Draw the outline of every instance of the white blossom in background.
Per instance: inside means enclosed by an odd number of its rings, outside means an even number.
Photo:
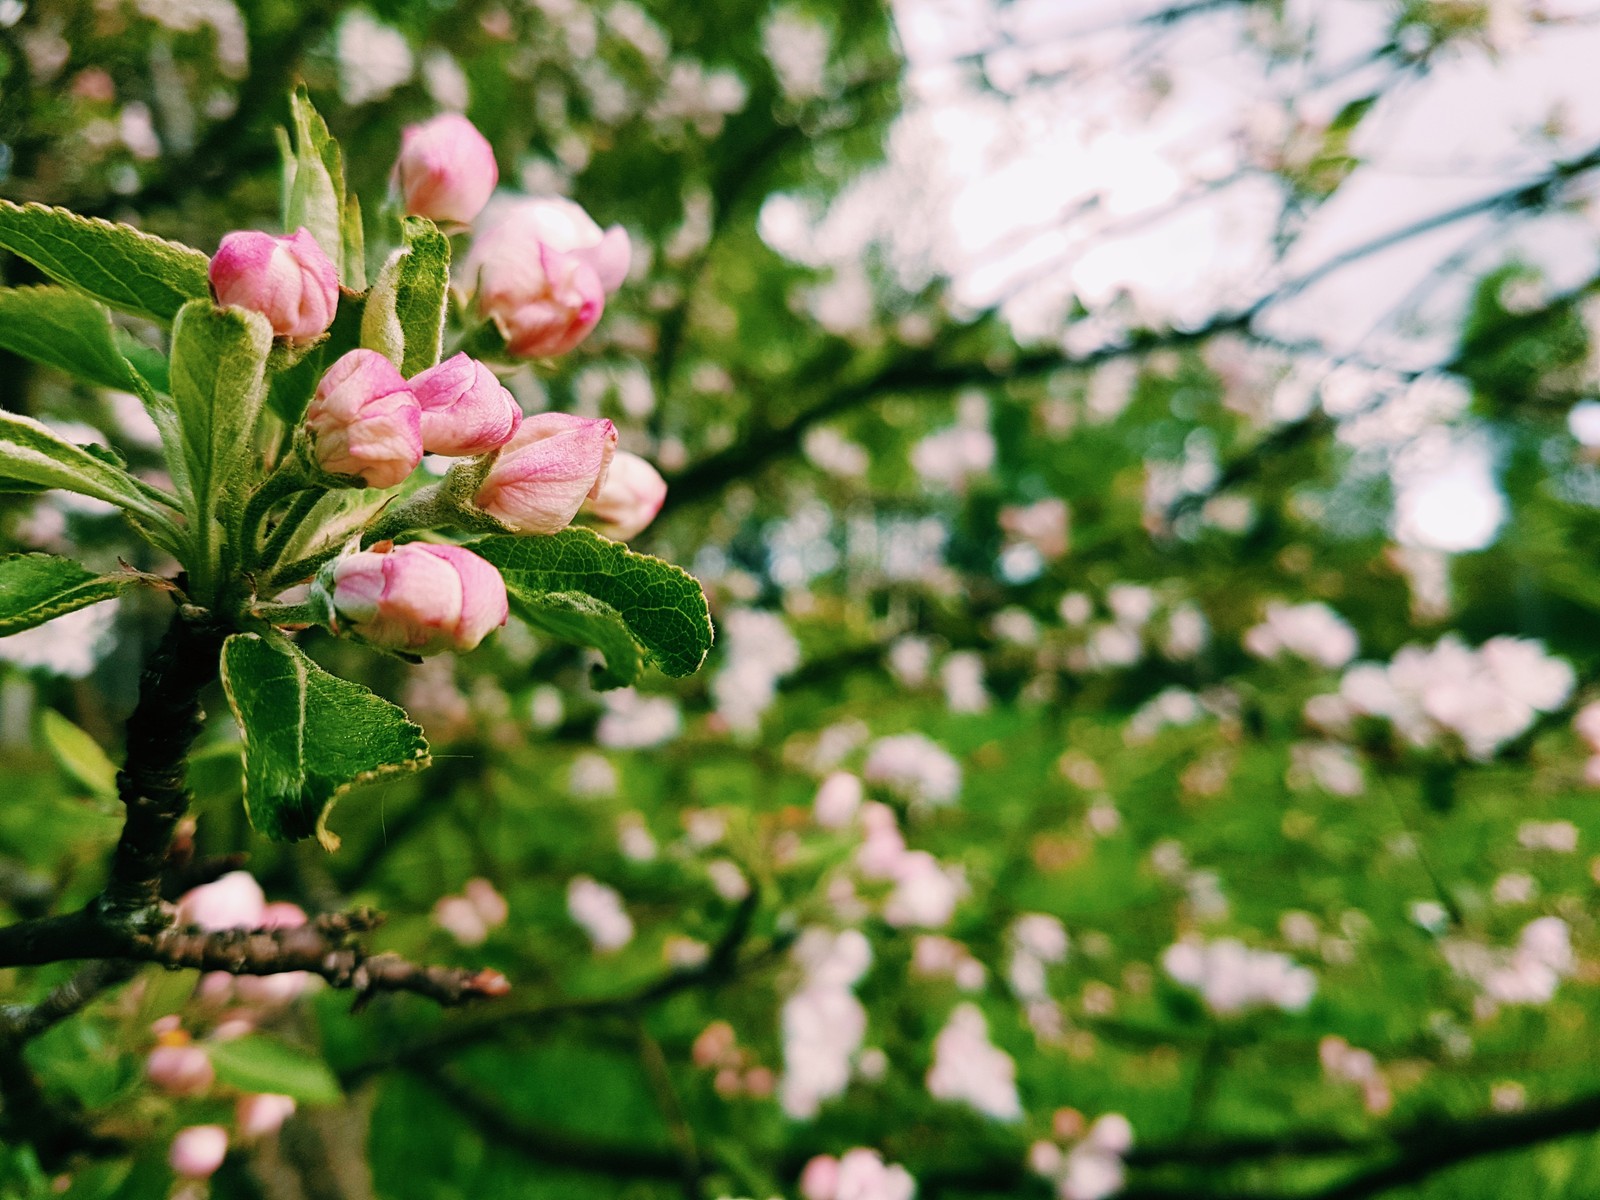
[[[1320,1041],[1318,1049],[1319,1061],[1328,1079],[1355,1084],[1360,1088],[1367,1111],[1375,1115],[1385,1115],[1393,1108],[1393,1095],[1387,1081],[1379,1069],[1375,1056],[1369,1051],[1351,1046],[1345,1039],[1334,1035],[1327,1035]]]
[[[822,95],[826,85],[826,71],[831,45],[830,32],[814,17],[795,7],[786,6],[773,10],[762,28],[762,48],[773,68],[786,99],[792,101],[805,101]]]
[[[1048,966],[1058,964],[1066,958],[1070,943],[1066,929],[1058,918],[1044,913],[1028,913],[1018,917],[1013,923],[1009,932],[1011,955],[1007,970],[1007,978],[1013,993],[1025,1002],[1043,1001],[1049,998],[1046,974]]]
[[[603,755],[593,752],[583,752],[575,757],[569,769],[568,778],[568,792],[576,798],[585,799],[601,799],[615,796],[620,782],[615,765]]]
[[[567,891],[567,907],[569,915],[587,934],[598,952],[611,952],[626,946],[634,937],[634,924],[623,907],[620,894],[614,889],[587,876],[577,876],[570,881]]]
[[[1188,602],[1177,604],[1168,614],[1165,629],[1160,645],[1161,651],[1168,659],[1181,662],[1193,660],[1206,648],[1210,639],[1210,626],[1204,614],[1198,606]]]
[[[634,811],[622,815],[618,820],[618,848],[624,857],[635,862],[651,862],[660,854],[658,844],[642,814]]]
[[[1576,850],[1580,832],[1574,822],[1563,820],[1545,822],[1530,820],[1521,823],[1518,828],[1517,837],[1518,844],[1527,849],[1545,850],[1560,853],[1570,853]]]
[[[929,680],[934,654],[932,643],[928,639],[913,635],[906,635],[896,639],[890,646],[887,655],[887,665],[899,683],[906,688],[920,687]]]
[[[958,425],[926,435],[911,449],[911,465],[926,485],[933,489],[961,493],[972,479],[986,475],[992,470],[996,453],[995,440],[987,428]]]
[[[964,944],[944,935],[924,934],[918,936],[913,945],[911,968],[912,974],[926,978],[949,978],[961,991],[973,993],[982,991],[987,981],[987,969],[975,958]]]
[[[933,1043],[933,1062],[926,1075],[926,1085],[930,1094],[937,1099],[966,1104],[991,1119],[1006,1121],[1019,1120],[1023,1114],[1015,1082],[1015,1064],[1012,1058],[989,1041],[987,1021],[976,1004],[965,1002],[956,1007]]]
[[[1440,947],[1446,961],[1458,975],[1479,986],[1489,1001],[1506,1005],[1541,1005],[1550,1001],[1562,980],[1572,974],[1576,966],[1569,925],[1559,917],[1545,916],[1529,922],[1522,930],[1515,946],[1509,949],[1492,948],[1468,939],[1445,939]]]
[[[1344,667],[1354,658],[1359,648],[1356,632],[1341,616],[1326,604],[1315,602],[1297,605],[1268,602],[1263,622],[1246,631],[1243,641],[1245,649],[1258,658],[1273,660],[1286,654],[1332,669]]]
[[[808,1120],[816,1116],[822,1103],[843,1093],[849,1082],[853,1060],[866,1034],[867,1014],[851,988],[865,974],[873,959],[869,942],[858,930],[848,929],[835,933],[814,925],[800,935],[791,954],[800,971],[800,984],[783,1005],[781,1019],[785,1068],[777,1092],[783,1111],[796,1120]]]
[[[939,928],[949,924],[958,903],[968,890],[964,874],[959,869],[943,866],[933,855],[924,851],[914,850],[901,853],[891,867],[894,887],[884,903],[882,916],[888,924],[897,927]]]
[[[958,799],[962,784],[962,774],[959,762],[935,741],[920,733],[912,732],[878,738],[869,748],[863,771],[865,781],[885,787],[918,808],[935,808],[950,805]]]
[[[207,25],[214,32],[218,65],[224,75],[235,79],[242,78],[248,70],[248,35],[245,20],[238,7],[229,0],[136,0],[135,9],[143,16],[175,32],[192,33]]]
[[[1540,713],[1553,711],[1565,703],[1575,684],[1575,674],[1567,661],[1547,654],[1541,642],[1509,637],[1495,637],[1476,650],[1449,634],[1429,649],[1413,645],[1401,648],[1389,664],[1357,663],[1344,673],[1338,696],[1353,713],[1387,719],[1402,738],[1419,747],[1433,746],[1445,733],[1458,737],[1472,758],[1490,759],[1502,745],[1526,732]]]
[[[822,781],[813,803],[813,818],[821,828],[844,829],[852,823],[861,807],[864,796],[864,788],[860,777],[845,771],[834,771]]]
[[[1585,782],[1593,786],[1600,786],[1600,701],[1591,701],[1580,709],[1575,715],[1572,723],[1574,731],[1587,746],[1590,754],[1585,770]]]
[[[111,630],[117,607],[115,603],[100,603],[65,614],[43,625],[0,638],[0,659],[24,669],[36,669],[67,678],[81,679],[90,674],[100,660],[112,647]]]
[[[1302,741],[1291,745],[1291,764],[1286,778],[1290,787],[1298,791],[1315,787],[1334,795],[1349,797],[1360,795],[1365,791],[1365,779],[1360,762],[1354,750],[1346,744],[1330,741]]]
[[[981,654],[975,651],[957,651],[946,656],[940,667],[940,678],[949,712],[961,714],[985,713],[991,707],[991,699],[985,683],[985,667]]]
[[[1031,1170],[1053,1183],[1058,1200],[1105,1200],[1123,1189],[1125,1174],[1124,1159],[1133,1145],[1133,1130],[1126,1118],[1120,1113],[1103,1114],[1084,1130],[1081,1115],[1070,1109],[1070,1119],[1063,1121],[1059,1112],[1056,1123],[1058,1135],[1082,1134],[1066,1149],[1056,1141],[1040,1139],[1029,1148],[1028,1161]]]
[[[602,699],[607,710],[596,724],[595,739],[601,746],[611,749],[646,749],[660,746],[675,739],[682,730],[682,716],[678,705],[672,698],[662,695],[642,695],[630,686],[605,692]]]
[[[1138,744],[1150,741],[1164,729],[1190,726],[1201,720],[1207,714],[1199,696],[1191,690],[1175,685],[1163,689],[1133,713],[1124,729],[1124,738],[1130,744]]]
[[[865,1148],[853,1148],[837,1158],[830,1155],[819,1155],[808,1161],[797,1182],[803,1200],[912,1200],[917,1187],[913,1178],[901,1165],[885,1163],[878,1151]]]
[[[344,102],[353,106],[383,99],[412,78],[415,68],[415,60],[407,39],[399,30],[380,21],[368,11],[358,8],[349,10],[340,21],[336,35],[336,54],[338,62],[340,95]]]
[[[483,944],[491,930],[504,924],[510,914],[507,902],[488,879],[476,877],[467,882],[461,894],[442,897],[433,908],[433,920],[463,946],[475,946]]]
[[[1066,555],[1070,545],[1070,510],[1065,501],[1058,497],[1048,497],[1028,505],[1001,507],[998,518],[1000,527],[1011,543],[1031,546],[1045,561],[1052,561]]]
[[[1252,949],[1235,938],[1221,938],[1207,942],[1191,935],[1168,947],[1162,956],[1162,967],[1176,983],[1197,990],[1208,1009],[1216,1015],[1234,1015],[1251,1008],[1272,1007],[1291,1012],[1304,1010],[1316,992],[1316,977],[1312,972],[1281,953]]]
[[[737,903],[744,900],[750,893],[750,883],[735,862],[728,859],[716,859],[706,864],[706,872],[714,891],[724,900],[730,903]]]
[[[781,617],[776,613],[752,609],[736,609],[720,615],[719,634],[724,652],[723,666],[711,682],[711,690],[718,714],[729,729],[742,734],[753,734],[759,729],[761,717],[775,700],[779,680],[800,666],[800,646]]]

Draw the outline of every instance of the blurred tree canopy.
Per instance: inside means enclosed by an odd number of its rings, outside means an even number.
[[[128,222],[211,251],[229,229],[276,228],[287,95],[304,81],[342,146],[352,189],[382,195],[403,127],[445,109],[464,111],[495,145],[503,187],[570,196],[635,239],[633,272],[581,352],[506,380],[525,407],[607,416],[669,479],[667,509],[636,545],[690,567],[710,595],[719,643],[701,677],[597,692],[589,654],[507,629],[474,658],[409,666],[308,634],[307,651],[406,706],[435,745],[431,770],[349,795],[335,812],[339,853],[253,838],[240,805],[237,744],[220,722],[192,758],[197,860],[243,853],[268,894],[321,912],[366,903],[387,913],[383,944],[419,958],[504,971],[511,998],[449,1013],[403,995],[358,1010],[331,988],[276,1010],[239,1041],[190,973],[105,977],[53,1014],[72,966],[7,971],[0,1027],[0,1196],[167,1197],[173,1131],[231,1117],[237,1093],[290,1093],[300,1107],[276,1137],[238,1140],[209,1189],[222,1197],[832,1197],[807,1162],[866,1146],[909,1171],[923,1200],[1023,1195],[1277,1198],[1586,1196],[1598,1156],[1600,719],[1600,379],[1594,357],[1600,114],[1588,82],[1600,12],[1555,0],[1210,0],[1164,5],[835,0],[377,0],[361,6],[218,0],[0,0],[0,195]],[[0,900],[13,918],[67,910],[95,894],[119,826],[111,766],[167,602],[133,596],[0,645]],[[0,408],[52,420],[148,469],[158,461],[120,396],[0,350]],[[60,496],[0,495],[0,539],[160,571],[113,514]],[[154,1023],[177,1012],[209,1050],[218,1080],[204,1095],[170,1098],[144,1078]],[[477,879],[506,901],[499,921],[461,916]],[[0,283],[41,282],[27,262],[5,257]],[[1095,1120],[1125,1115],[1131,1147]]]

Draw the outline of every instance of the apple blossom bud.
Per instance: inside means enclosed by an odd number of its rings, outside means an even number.
[[[264,894],[260,886],[249,872],[240,870],[227,873],[213,882],[192,889],[179,899],[177,907],[177,924],[195,926],[210,932],[239,928],[253,929],[261,927],[266,906]]]
[[[441,222],[471,223],[485,207],[498,181],[498,170],[492,146],[466,117],[448,112],[420,124],[408,126],[402,131],[401,151],[395,169],[407,213]]]
[[[667,492],[667,484],[655,467],[642,458],[628,452],[616,451],[600,492],[585,503],[584,510],[598,519],[597,531],[610,538],[626,541],[636,536],[650,524],[663,505]]]
[[[503,446],[517,430],[524,416],[516,400],[489,368],[462,352],[412,377],[409,385],[421,409],[422,448],[428,453],[452,456],[479,455]]]
[[[169,1153],[169,1164],[178,1175],[191,1179],[204,1179],[210,1177],[221,1165],[226,1155],[228,1144],[228,1135],[221,1125],[201,1125],[183,1128],[174,1138]]]
[[[296,342],[311,342],[324,334],[333,321],[338,301],[338,276],[334,265],[310,233],[303,227],[288,237],[278,237],[259,231],[237,231],[224,235],[209,267],[210,286],[219,304],[254,310],[267,318],[275,335]]]
[[[276,1094],[247,1094],[239,1098],[236,1105],[236,1125],[241,1138],[254,1139],[273,1135],[280,1129],[286,1119],[296,1111],[296,1102],[292,1097]]]
[[[838,1190],[839,1176],[839,1160],[831,1155],[818,1155],[809,1160],[803,1169],[798,1184],[800,1193],[807,1200],[833,1200]]]
[[[207,1091],[215,1078],[215,1070],[205,1050],[193,1044],[161,1044],[152,1049],[145,1061],[145,1074],[152,1084],[173,1096],[197,1096]]]
[[[632,249],[626,231],[617,225],[603,232],[580,206],[562,198],[536,198],[498,206],[491,224],[475,240],[463,271],[468,294],[475,292],[479,314],[493,321],[506,340],[508,353],[525,358],[563,355],[581,342],[599,322],[606,296],[615,291],[627,274]]]
[[[371,645],[422,655],[474,649],[489,632],[505,623],[509,614],[505,585],[496,568],[469,550],[457,546],[414,543],[393,547],[379,546],[345,556],[332,564],[330,598],[338,621],[347,622],[353,632]]]
[[[360,476],[370,488],[387,488],[402,482],[422,460],[421,409],[408,384],[389,360],[377,351],[355,348],[341,357],[324,373],[307,412],[306,425],[313,437],[315,457],[322,468],[332,474]]]
[[[584,499],[600,495],[615,450],[617,433],[610,420],[582,418],[560,413],[543,413],[525,418],[519,430],[503,448],[484,479],[474,500],[477,506],[516,531],[533,534],[552,534],[570,525]]]

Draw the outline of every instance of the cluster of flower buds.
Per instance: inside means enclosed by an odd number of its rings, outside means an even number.
[[[321,376],[306,412],[301,449],[308,479],[383,489],[404,483],[427,454],[473,460],[470,487],[452,493],[450,512],[395,529],[369,530],[368,541],[421,528],[456,527],[545,535],[567,528],[585,506],[599,532],[629,540],[651,523],[665,500],[666,483],[648,461],[617,451],[617,430],[609,420],[548,412],[528,417],[489,367],[463,351],[407,378],[390,358],[372,348],[344,352]],[[603,231],[577,204],[561,198],[523,198],[496,203],[481,223],[457,283],[482,318],[495,324],[513,357],[549,357],[571,351],[596,327],[606,300],[627,275],[632,250],[620,226]],[[414,654],[469,650],[507,618],[504,582],[487,562],[459,546],[378,543],[332,563],[317,582],[333,624],[378,647]],[[211,286],[218,303],[261,312],[281,340],[306,348],[331,328],[341,295],[338,268],[303,227],[287,238],[248,230],[227,234],[211,264]],[[405,212],[456,227],[479,221],[499,181],[493,147],[465,117],[449,114],[406,128],[392,178]]]

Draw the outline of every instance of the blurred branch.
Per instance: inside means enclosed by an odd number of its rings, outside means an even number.
[[[393,1051],[342,1072],[341,1079],[348,1086],[395,1066],[418,1067],[441,1062],[457,1051],[493,1039],[512,1027],[538,1027],[563,1018],[635,1014],[666,998],[694,988],[715,987],[736,977],[741,972],[773,957],[787,947],[787,940],[779,939],[749,957],[740,958],[760,899],[760,889],[752,887],[705,962],[698,967],[670,972],[650,984],[619,996],[566,1000],[519,1006],[514,1004],[497,1006],[492,1013],[458,1022],[420,1041],[396,1047]]]

